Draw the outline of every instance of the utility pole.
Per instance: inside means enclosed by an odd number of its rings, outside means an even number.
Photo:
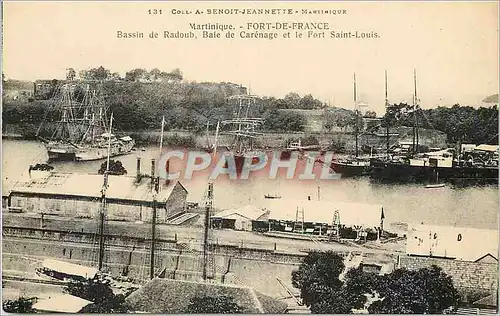
[[[155,177],[155,162],[156,161],[152,160],[151,176],[151,180],[153,192],[152,215],[152,227],[151,229],[152,233],[150,251],[150,279],[154,279],[155,261],[155,248],[156,230],[157,208],[157,200],[159,192],[159,184],[160,180],[159,175]],[[159,158],[161,162],[162,145],[163,141],[163,136],[165,121],[164,117],[162,117],[162,124],[160,137],[159,152],[160,157]]]
[[[150,279],[154,279],[154,270],[155,266],[154,262],[155,258],[155,242],[156,228],[157,206],[157,196],[159,189],[159,178],[154,176],[151,180],[151,181],[154,187],[153,199],[152,212],[152,234],[150,250]]]

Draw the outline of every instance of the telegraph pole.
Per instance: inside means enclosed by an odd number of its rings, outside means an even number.
[[[159,184],[160,180],[159,175],[155,177],[155,163],[153,159],[152,161],[151,180],[153,192],[152,215],[152,227],[151,229],[152,233],[150,251],[150,279],[154,279],[155,261],[155,246],[156,230],[157,208],[157,200],[159,192]],[[160,139],[159,150],[159,158],[161,162],[161,159],[163,137],[165,121],[164,117],[162,117],[162,122]]]
[[[98,231],[99,235],[99,245],[98,266],[98,270],[101,271],[103,266],[104,254],[104,231],[105,215],[107,207],[106,197],[106,193],[108,186],[108,178],[110,159],[111,135],[113,118],[113,114],[112,112],[110,120],[109,132],[108,145],[108,149],[106,169],[104,173],[104,177],[103,186],[101,192],[101,205],[99,217],[99,227]]]

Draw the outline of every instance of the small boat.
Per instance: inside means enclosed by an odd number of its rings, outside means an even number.
[[[425,188],[438,188],[445,187],[445,184],[443,183],[439,184],[430,184],[425,186]]]
[[[279,199],[282,197],[278,195],[265,194],[267,195],[264,195],[264,198],[269,199]]]

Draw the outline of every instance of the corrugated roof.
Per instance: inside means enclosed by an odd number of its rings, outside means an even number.
[[[466,261],[475,261],[488,253],[497,257],[498,249],[498,230],[479,229],[475,228],[443,226],[423,225],[408,225],[407,248],[407,254],[412,255],[430,256],[454,258]]]
[[[34,304],[33,308],[39,311],[53,312],[66,313],[77,313],[92,302],[72,295],[66,294],[55,294],[49,298],[41,300]]]
[[[246,218],[253,220],[257,220],[267,213],[267,211],[260,208],[256,206],[250,205],[249,205],[236,209],[231,209],[225,210],[214,215],[213,217],[216,218],[224,218],[234,214],[238,214]]]
[[[304,222],[332,223],[335,211],[338,209],[340,217],[340,224],[350,226],[358,225],[367,228],[379,227],[383,210],[382,205],[376,204],[351,203],[343,202],[330,202],[302,200],[295,200],[277,199],[267,201],[266,209],[270,210],[269,219],[280,220],[290,220],[295,221],[297,209],[304,210]]]
[[[42,262],[43,267],[55,271],[69,275],[79,276],[84,278],[91,279],[97,274],[98,270],[95,268],[88,267],[70,263],[68,262],[51,259],[47,259]]]
[[[100,198],[103,182],[103,175],[93,174],[61,173],[51,172],[40,178],[33,178],[25,182],[18,183],[10,190],[14,193],[16,192],[23,193],[36,193],[77,196],[87,197]],[[136,201],[152,201],[153,196],[150,178],[143,178],[140,183],[136,183],[136,177],[109,175],[106,196],[111,199],[118,199]],[[172,181],[167,185],[161,185],[158,197],[158,201],[166,201],[170,195],[173,189],[180,182]]]

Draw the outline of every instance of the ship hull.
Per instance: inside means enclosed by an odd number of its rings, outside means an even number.
[[[352,177],[369,175],[370,171],[370,165],[368,164],[361,164],[344,162],[334,161],[331,164],[331,168],[333,169],[335,173],[341,174],[342,177]]]
[[[62,143],[60,144],[56,144],[46,145],[49,161],[87,161],[98,160],[107,158],[108,152],[108,148],[106,147],[83,146],[78,148],[74,147],[70,147],[67,145]],[[133,141],[124,143],[120,142],[112,145],[110,149],[110,157],[124,155],[130,153],[135,144]]]
[[[75,159],[75,153],[57,151],[54,151],[48,150],[48,160],[51,161],[74,161]]]
[[[79,150],[75,155],[75,161],[86,161],[99,160],[107,158],[108,152],[108,148],[101,148],[90,147]],[[131,142],[126,144],[118,144],[111,147],[109,153],[110,157],[112,157],[129,154],[132,150],[135,143]]]
[[[455,183],[466,183],[468,182],[476,184],[493,184],[498,183],[498,168],[492,167],[461,167],[463,166],[448,167],[412,166],[408,164],[383,162],[372,162],[371,178],[376,181],[385,182],[411,183],[445,181]]]

